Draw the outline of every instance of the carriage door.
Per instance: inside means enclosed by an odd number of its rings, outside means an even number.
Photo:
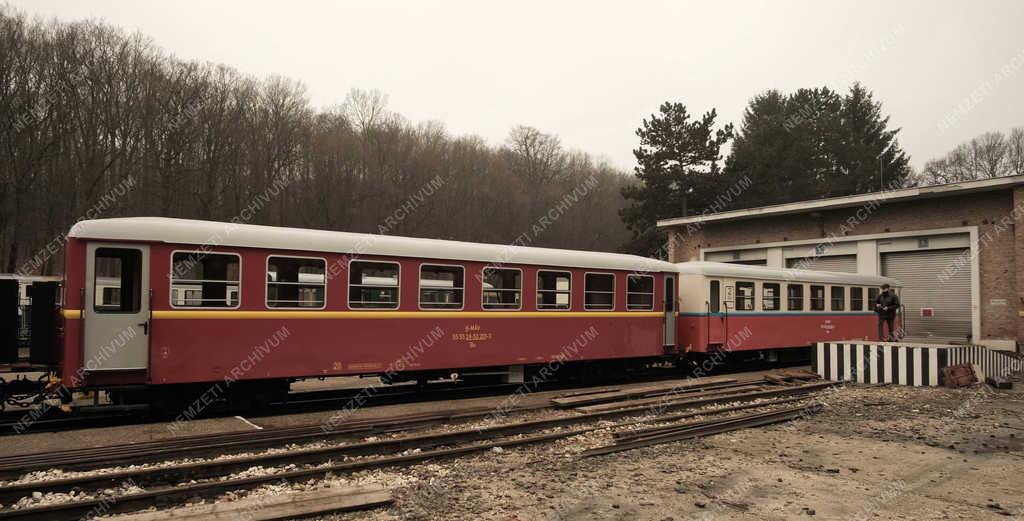
[[[676,298],[674,276],[665,276],[664,291],[665,289],[664,304],[664,346],[676,346],[676,320],[675,316],[676,308]]]
[[[707,343],[710,345],[721,345],[725,343],[725,336],[727,313],[722,313],[722,285],[720,280],[710,280],[709,293],[709,297],[707,302],[708,312],[706,325]]]
[[[149,302],[149,245],[107,244],[89,243],[87,249],[85,300],[83,304],[84,332],[84,344],[83,365],[87,371],[142,370],[148,367],[149,354],[148,345],[150,317]]]

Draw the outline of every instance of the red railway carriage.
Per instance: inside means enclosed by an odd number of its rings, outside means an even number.
[[[111,389],[115,398],[141,394],[149,399],[155,389],[178,392],[190,384],[229,381],[281,392],[295,378],[346,375],[382,375],[391,380],[418,379],[453,373],[502,372],[514,379],[532,366],[593,361],[656,359],[674,350],[675,265],[638,256],[160,218],[122,218],[80,221],[70,231],[66,249],[61,375],[65,386],[76,389]]]
[[[831,339],[874,339],[877,335],[877,317],[873,310],[873,303],[883,283],[898,289],[901,283],[887,277],[792,269],[776,269],[734,264],[710,262],[688,262],[677,264],[680,294],[683,298],[678,318],[679,345],[683,351],[699,353],[720,352],[748,352],[810,346],[816,342]],[[773,359],[780,351],[771,351]]]

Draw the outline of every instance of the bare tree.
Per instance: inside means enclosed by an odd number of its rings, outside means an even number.
[[[565,160],[560,141],[557,136],[543,133],[533,127],[523,126],[516,126],[510,131],[506,143],[513,172],[522,177],[531,183],[547,183],[556,179],[563,171]]]
[[[1024,175],[1024,127],[1017,127],[1012,129],[1006,142],[1007,154],[1006,159],[1008,166],[1009,173],[1012,175]]]
[[[5,271],[53,273],[60,269],[60,256],[48,256],[43,263],[30,262],[80,218],[149,215],[183,217],[492,242],[609,250],[624,242],[628,234],[616,215],[623,202],[619,192],[630,177],[582,153],[564,151],[557,137],[529,127],[513,127],[504,146],[492,147],[476,136],[451,136],[440,122],[413,124],[387,109],[387,96],[378,91],[353,90],[338,107],[320,112],[311,107],[303,84],[284,78],[255,79],[225,66],[176,59],[154,47],[147,38],[95,22],[63,23],[32,20],[9,8],[0,8],[0,258]],[[130,180],[131,190],[119,189]]]
[[[364,132],[387,119],[389,115],[387,108],[388,96],[379,90],[369,90],[353,89],[347,95],[342,106],[344,114],[351,120],[358,129]]]
[[[943,184],[1022,174],[1024,169],[1024,127],[1018,127],[1011,130],[1009,137],[1000,132],[988,132],[956,147],[944,157],[928,161],[922,171],[914,176],[917,183],[923,185]]]

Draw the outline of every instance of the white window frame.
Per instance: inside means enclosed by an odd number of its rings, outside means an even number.
[[[784,298],[786,306],[785,311],[800,312],[804,312],[808,311],[808,285],[803,282],[785,282],[785,296]],[[790,303],[789,290],[788,291],[789,286],[797,286],[801,288],[801,294],[800,299],[801,305],[801,309],[793,309]]]
[[[524,300],[523,296],[525,292],[525,275],[522,268],[518,268],[489,265],[481,268],[480,276],[481,288],[481,310],[486,311],[493,311],[497,312],[506,311],[518,311],[522,310]],[[514,308],[508,307],[498,307],[486,308],[484,301],[484,295],[488,289],[483,287],[485,280],[485,273],[487,269],[498,270],[514,270],[519,272],[520,276],[520,287],[518,290],[520,298],[518,307]],[[512,291],[503,289],[493,291]]]
[[[101,309],[97,308],[96,298],[99,298],[102,303],[106,301],[106,290],[113,289],[118,289],[118,307],[120,307],[122,299],[125,295],[121,294],[122,285],[121,287],[122,277],[117,279],[117,286],[104,286],[99,283],[101,278],[94,273],[93,276],[94,298],[91,307],[93,313],[102,314],[133,314],[138,313],[138,310],[132,311],[128,311]],[[93,253],[93,260],[95,264],[98,251],[106,249],[142,251],[137,248],[133,248],[129,246],[99,246]],[[19,284],[19,291],[24,291],[27,296],[27,284]],[[147,296],[139,294],[141,306],[141,299]],[[142,261],[140,256],[140,271],[142,268]],[[141,279],[142,274],[141,270],[139,274]],[[32,300],[28,299],[30,306]],[[99,271],[98,267],[93,271]]]
[[[830,312],[831,302],[830,300],[829,285],[820,283],[810,283],[806,286],[808,290],[807,295],[807,312]],[[822,299],[823,301],[821,309],[813,309],[812,305],[814,301],[813,294],[813,288],[817,286],[822,288]]]
[[[849,286],[849,297],[850,311],[860,313],[867,311],[872,311],[869,308],[867,301],[867,288],[863,286],[858,286]],[[860,309],[854,310],[853,307],[853,289],[861,289],[861,304]]]
[[[653,311],[656,307],[655,301],[656,289],[656,281],[654,275],[640,274],[628,274],[626,280],[626,311]],[[630,277],[647,278],[651,279],[651,286],[652,290],[650,293],[642,292],[629,292],[629,281]],[[640,308],[630,308],[629,297],[631,294],[642,295],[651,295],[651,303],[650,307]]]
[[[243,264],[243,258],[239,253],[226,251],[205,251],[185,249],[174,249],[170,253],[168,296],[169,304],[172,309],[197,310],[207,309],[218,310],[240,309],[242,300]],[[173,300],[173,288],[175,284],[174,261],[174,257],[176,253],[199,254],[203,256],[212,255],[230,255],[238,258],[238,269],[239,275],[237,282],[238,299],[235,306],[176,306]],[[194,283],[198,279],[182,279],[190,283]],[[223,282],[229,285],[233,281],[218,281],[210,280],[210,282]],[[227,296],[230,296],[230,292],[226,289]]]
[[[849,311],[849,286],[838,284],[836,285],[830,285],[828,290],[829,304],[829,311],[831,312],[844,313]],[[832,295],[833,288],[842,288],[843,292],[843,310],[837,310],[833,309],[834,305],[834,301]]]
[[[782,307],[784,298],[782,294],[785,288],[783,283],[776,281],[766,281],[761,283],[760,288],[761,303],[760,309],[761,311],[770,312],[778,312],[783,311]],[[777,304],[776,308],[772,310],[768,310],[764,308],[765,299],[764,290],[764,286],[767,284],[776,286],[776,299]],[[788,300],[786,304],[788,305]]]
[[[583,295],[584,293],[583,305],[585,311],[614,311],[616,308],[617,300],[616,296],[617,284],[617,274],[613,272],[584,272],[584,286]],[[597,308],[589,308],[587,304],[587,293],[596,293],[605,294],[609,292],[601,291],[587,291],[587,277],[590,275],[606,275],[611,276],[613,281],[611,293],[612,297],[611,308],[607,309]]]
[[[355,311],[398,311],[401,307],[402,281],[402,268],[401,263],[394,261],[376,260],[359,258],[361,259],[349,259],[346,276],[346,292],[345,299],[347,309]],[[394,307],[352,307],[351,294],[351,289],[353,286],[351,283],[352,263],[361,263],[392,264],[398,267],[396,287],[397,293],[396,303]],[[364,287],[360,284],[355,287]],[[388,288],[393,286],[384,286]]]
[[[426,311],[461,311],[465,309],[466,297],[466,276],[467,270],[465,266],[456,264],[445,264],[425,262],[420,262],[418,271],[417,294],[418,309]],[[424,266],[460,268],[462,271],[462,286],[458,289],[463,293],[459,307],[430,307],[424,308],[421,299],[423,287],[422,286],[422,272]]]
[[[573,307],[573,272],[566,270],[539,269],[536,271],[535,300],[535,308],[539,311],[572,311]],[[557,301],[557,295],[564,293],[568,295],[568,306],[564,308],[556,307],[548,307],[542,308],[538,301],[542,291],[540,288],[540,279],[541,273],[549,273],[560,274],[564,273],[569,275],[569,286],[568,290],[543,290],[543,293],[554,293],[556,296],[555,300]],[[558,306],[557,302],[554,306]]]
[[[327,285],[328,280],[327,271],[327,259],[323,257],[268,254],[265,260],[265,268],[264,277],[265,292],[264,305],[267,310],[323,310],[327,308]],[[324,272],[323,293],[324,297],[322,306],[318,307],[302,306],[283,306],[271,307],[269,304],[269,284],[304,285],[311,286],[316,284],[310,283],[292,283],[270,282],[267,276],[269,273],[269,261],[271,257],[280,258],[288,258],[304,260],[318,260],[324,263]]]
[[[720,314],[723,306],[724,284],[722,279],[714,278],[706,278],[708,283],[705,287],[705,292],[707,312],[709,314]],[[718,291],[717,302],[712,300],[711,289],[714,282],[718,282]]]
[[[754,312],[758,311],[758,299],[757,297],[759,286],[758,282],[754,280],[735,280],[733,284],[735,288],[735,292],[733,301],[734,307],[734,311],[739,312]],[[739,290],[740,284],[750,284],[752,289],[751,294],[751,305],[750,309],[739,309],[737,302],[740,298],[740,294]]]

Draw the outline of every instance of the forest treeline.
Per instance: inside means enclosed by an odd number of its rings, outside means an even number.
[[[718,122],[716,109],[694,114],[680,101],[667,101],[639,123],[632,176],[584,153],[564,148],[558,137],[527,126],[515,126],[497,146],[472,135],[453,135],[439,122],[414,123],[389,110],[384,93],[354,89],[329,108],[313,107],[301,83],[282,77],[256,78],[223,65],[182,60],[165,53],[148,39],[96,21],[66,22],[28,18],[21,12],[0,6],[0,272],[58,274],[65,233],[79,219],[126,216],[162,216],[497,243],[636,253],[665,258],[665,232],[655,225],[661,219],[897,188],[1024,173],[1024,129],[984,134],[915,172],[881,103],[867,87],[856,82],[843,92],[823,86],[786,92],[770,89],[753,96],[737,124]]]
[[[630,235],[616,213],[626,204],[619,191],[633,178],[586,154],[565,149],[557,137],[526,126],[514,127],[502,145],[490,145],[477,136],[452,136],[439,122],[413,123],[388,110],[385,95],[372,91],[351,91],[335,108],[314,109],[301,84],[279,76],[260,80],[221,65],[180,60],[162,51],[145,37],[92,21],[69,23],[31,19],[16,10],[0,9],[0,271],[42,275],[60,271],[59,243],[72,224],[82,218],[129,216],[164,216],[412,236],[611,251],[624,244]]]

